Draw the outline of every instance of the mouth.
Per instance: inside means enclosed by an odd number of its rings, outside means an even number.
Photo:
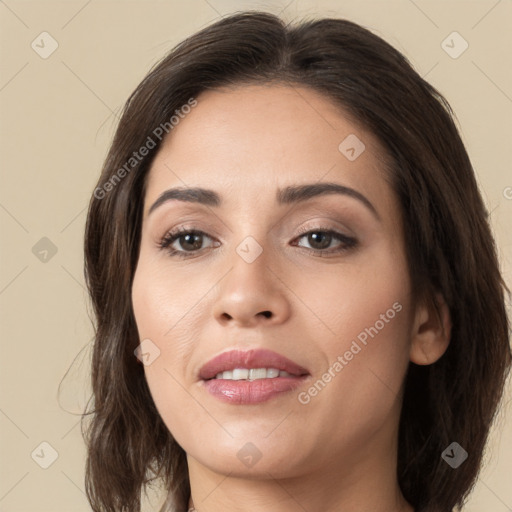
[[[276,396],[291,391],[301,385],[310,374],[306,368],[273,351],[260,349],[247,351],[235,350],[225,352],[209,361],[201,368],[199,376],[205,389],[211,394],[222,401],[234,404],[254,404],[266,401]]]
[[[209,361],[200,369],[199,377],[203,380],[222,379],[231,380],[254,380],[283,377],[300,377],[304,375],[309,375],[309,371],[305,368],[278,353],[268,350],[258,349],[245,351],[237,350],[233,350],[223,353]]]

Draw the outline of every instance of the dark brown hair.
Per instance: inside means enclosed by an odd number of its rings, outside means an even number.
[[[205,90],[249,84],[278,84],[306,86],[325,95],[379,139],[389,161],[389,179],[401,207],[411,282],[415,298],[432,302],[439,291],[448,303],[453,325],[450,345],[442,358],[430,366],[408,365],[400,422],[397,477],[403,494],[417,511],[449,511],[462,504],[476,482],[488,434],[496,414],[512,361],[505,304],[506,287],[502,278],[486,211],[468,155],[453,120],[454,115],[444,96],[419,76],[404,56],[370,30],[345,19],[312,19],[289,25],[270,13],[251,11],[226,16],[180,43],[149,72],[127,101],[89,208],[85,236],[85,275],[96,319],[92,367],[92,408],[83,415],[91,420],[87,430],[86,492],[94,512],[140,511],[141,489],[158,477],[169,491],[169,502],[178,512],[186,511],[190,490],[186,457],[159,415],[134,352],[139,343],[130,294],[138,257],[146,176],[163,139],[154,134],[160,125],[173,136],[169,121],[181,107]],[[469,458],[455,471],[440,456],[454,440],[468,452]],[[129,159],[150,139],[156,143],[147,155],[136,162]]]

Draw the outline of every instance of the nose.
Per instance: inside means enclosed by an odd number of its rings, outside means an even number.
[[[261,325],[277,324],[284,322],[290,316],[289,290],[278,267],[271,263],[263,251],[252,263],[245,260],[236,253],[233,259],[231,268],[220,282],[218,288],[218,294],[214,307],[214,314],[217,321],[226,325],[231,323],[246,327]]]

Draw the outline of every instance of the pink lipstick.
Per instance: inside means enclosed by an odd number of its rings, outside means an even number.
[[[300,386],[310,374],[308,370],[287,358],[273,351],[260,349],[246,351],[234,350],[223,353],[206,363],[199,372],[199,376],[208,392],[222,401],[234,404],[256,404],[264,402],[274,397],[293,390]]]

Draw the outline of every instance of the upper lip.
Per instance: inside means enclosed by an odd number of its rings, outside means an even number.
[[[308,370],[287,358],[273,351],[264,349],[253,349],[251,350],[231,350],[220,354],[203,365],[200,371],[199,377],[204,380],[211,379],[221,372],[238,368],[273,368],[285,371],[293,375],[300,376],[309,374]]]

